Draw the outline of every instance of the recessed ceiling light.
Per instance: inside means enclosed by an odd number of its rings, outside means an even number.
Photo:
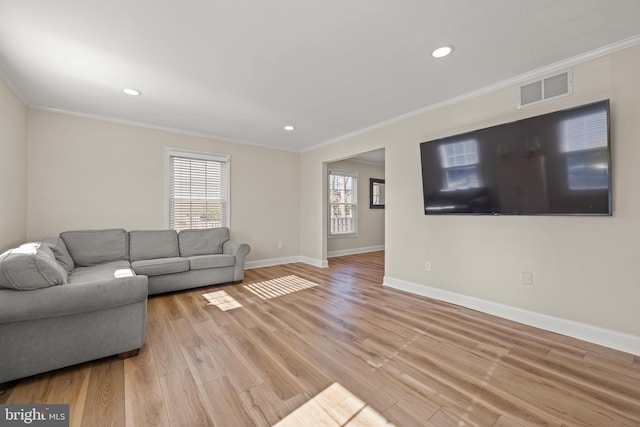
[[[121,90],[126,94],[133,96],[140,96],[141,94],[141,92],[135,89],[131,88],[125,88]]]
[[[288,131],[292,131],[295,130],[295,127],[291,125],[285,125],[284,128],[284,130]]]
[[[441,58],[447,56],[453,52],[453,46],[444,46],[434,50],[431,55],[436,58]]]

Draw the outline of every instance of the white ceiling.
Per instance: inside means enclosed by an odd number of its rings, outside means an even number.
[[[635,40],[640,33],[640,0],[227,0],[0,0],[0,74],[30,106],[103,117],[289,150],[301,151],[408,113],[484,88],[548,65],[628,39]],[[454,55],[439,61],[430,57],[431,49],[447,44],[455,45]],[[134,87],[144,92],[140,98],[121,94],[123,87]],[[297,126],[294,132],[283,131],[285,123]]]

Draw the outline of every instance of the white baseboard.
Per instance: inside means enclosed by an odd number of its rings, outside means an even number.
[[[328,268],[328,261],[302,256],[293,256],[289,257],[285,257],[250,261],[245,262],[245,270],[256,268],[266,267],[286,264],[300,262],[305,263],[320,268]],[[364,253],[378,251],[386,249],[384,245],[378,245],[380,246],[375,246],[329,252],[327,254],[327,258]]]
[[[386,249],[384,245],[378,245],[374,246],[358,248],[342,250],[334,251],[327,252],[327,258],[350,255],[365,253],[379,251]]]
[[[307,257],[299,256],[293,256],[291,257],[286,257],[267,259],[261,260],[249,261],[245,262],[244,268],[245,270],[257,268],[274,266],[299,262],[305,263],[316,267],[323,268],[328,268],[328,262]]]
[[[262,260],[250,261],[245,262],[244,270],[250,269],[280,265],[298,262],[301,262],[301,256],[294,256],[292,257],[286,257],[267,259]]]
[[[326,260],[322,260],[301,256],[299,261],[319,268],[328,268],[328,261]]]
[[[382,285],[419,295],[461,306],[517,322],[568,336],[636,355],[640,355],[640,337],[633,335],[618,332],[595,326],[543,314],[486,300],[431,287],[391,277],[385,275]]]

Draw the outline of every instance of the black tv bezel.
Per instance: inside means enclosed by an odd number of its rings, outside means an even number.
[[[565,217],[569,216],[590,217],[613,217],[613,170],[612,165],[613,161],[612,150],[611,127],[611,104],[610,99],[605,99],[563,109],[510,121],[465,132],[454,134],[431,140],[419,143],[422,191],[422,204],[424,216],[445,216],[449,215],[458,216],[479,216],[483,217],[506,216],[514,217],[533,216],[542,216]],[[425,181],[424,168],[424,164],[422,156],[422,147],[423,145],[471,135],[477,132],[508,125],[535,118],[554,115],[560,113],[567,113],[572,111],[597,105],[604,104],[606,110],[607,144],[608,186],[608,197],[607,204],[608,212],[604,213],[579,212],[569,213],[540,212],[536,213],[504,212],[457,212],[435,211],[427,211],[424,186]]]

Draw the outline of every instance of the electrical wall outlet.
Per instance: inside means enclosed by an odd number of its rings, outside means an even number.
[[[425,261],[425,270],[426,272],[430,272],[431,270],[431,262],[429,261]]]
[[[522,284],[525,285],[533,285],[533,276],[532,272],[524,271],[522,273]]]

